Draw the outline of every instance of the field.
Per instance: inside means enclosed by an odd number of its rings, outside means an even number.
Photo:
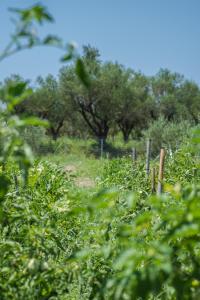
[[[45,1],[31,1],[25,9],[22,2],[14,7],[7,1],[1,1],[2,39],[6,43],[0,47],[1,76],[0,89],[0,300],[200,300],[200,294],[200,114],[200,90],[198,74],[199,53],[193,50],[200,48],[196,33],[199,8],[197,4],[159,3],[149,4],[139,1],[127,1],[126,5],[111,0],[109,4],[98,1],[94,4],[89,1],[62,1],[58,4],[54,1],[49,1],[49,6],[53,8],[53,15],[49,12]],[[76,42],[65,42],[66,36],[70,38],[74,35],[83,41],[91,38],[95,46],[84,44],[78,50]],[[115,53],[121,55],[122,62],[107,59]],[[9,13],[13,31],[3,16]],[[30,58],[27,50],[38,51],[42,49]],[[52,28],[55,13],[59,21]],[[147,75],[140,70],[144,65]],[[104,49],[103,57],[99,49]],[[8,60],[14,55],[16,60]]]
[[[166,154],[164,188],[164,193],[160,196],[151,193],[151,175],[148,179],[145,174],[145,160],[142,155],[135,163],[129,154],[116,158],[100,158],[88,153],[91,143],[83,148],[84,141],[69,140],[65,143],[71,145],[70,151],[65,153],[65,147],[59,152],[38,157],[29,171],[29,177],[25,185],[19,169],[9,162],[5,172],[10,181],[8,191],[2,191],[1,218],[1,255],[0,288],[1,299],[73,299],[200,299],[199,251],[200,201],[198,158],[195,143],[191,149],[191,143],[186,143],[171,156]],[[158,167],[159,159],[151,159],[151,167]]]

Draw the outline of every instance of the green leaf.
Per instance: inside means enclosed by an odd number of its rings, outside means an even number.
[[[42,120],[36,117],[27,117],[23,119],[21,119],[17,116],[13,116],[9,121],[9,125],[13,127],[18,127],[35,126],[40,126],[47,127],[49,126],[49,122],[45,120]]]
[[[98,201],[97,202],[101,201],[105,199],[112,199],[116,197],[117,195],[118,197],[118,190],[115,188],[111,188],[107,189],[104,189],[97,193],[98,194],[94,197],[94,201]]]
[[[11,111],[12,111],[14,107],[22,102],[29,97],[32,93],[32,89],[27,89],[27,90],[23,92],[20,96],[16,97],[11,97],[13,96],[8,95],[8,100],[10,101],[8,105],[8,110]]]
[[[1,174],[0,177],[0,200],[1,202],[4,198],[8,191],[9,185],[10,185],[10,181],[5,175]]]
[[[61,62],[65,62],[70,60],[73,59],[73,54],[72,53],[68,53],[66,54],[61,58]]]
[[[52,35],[48,35],[43,41],[43,44],[52,46],[56,46],[61,47],[62,45],[62,40],[56,36]]]
[[[34,117],[28,117],[24,119],[21,120],[23,121],[25,126],[27,125],[31,126],[29,125],[34,126],[38,126],[49,127],[49,122],[45,120],[41,120],[40,118]]]
[[[13,97],[17,97],[21,95],[25,90],[27,86],[27,82],[13,82],[8,88],[8,95]]]
[[[67,45],[67,53],[61,58],[61,62],[65,62],[75,58],[76,57],[76,53],[75,50],[76,46],[72,43],[68,44]]]
[[[91,83],[90,84],[90,79],[88,73],[87,73],[83,62],[80,58],[78,59],[77,59],[76,63],[76,67],[75,69],[76,73],[81,81],[85,86],[87,88],[89,88]]]
[[[9,10],[13,12],[18,14],[22,22],[29,23],[33,21],[35,21],[41,24],[42,24],[43,21],[47,21],[52,22],[55,20],[53,18],[47,10],[45,6],[38,4],[26,9],[10,8]]]

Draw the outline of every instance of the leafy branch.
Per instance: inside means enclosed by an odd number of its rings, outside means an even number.
[[[54,35],[48,35],[44,38],[40,38],[37,33],[37,25],[41,26],[44,22],[54,22],[54,19],[48,11],[46,7],[40,4],[38,4],[26,9],[10,8],[9,10],[17,16],[17,18],[13,20],[15,27],[14,33],[11,35],[11,39],[8,44],[0,54],[0,62],[6,58],[15,54],[23,50],[29,49],[33,47],[44,46],[50,46],[55,47],[61,50],[66,52],[61,59],[62,62],[72,59],[76,57],[75,46],[71,44],[64,45],[63,41],[58,36]]]

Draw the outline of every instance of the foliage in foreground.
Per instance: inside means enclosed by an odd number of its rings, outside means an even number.
[[[199,299],[200,293],[199,254],[200,246],[199,240],[200,220],[200,188],[197,184],[198,177],[194,180],[193,166],[197,159],[191,155],[186,160],[187,153],[177,153],[175,159],[168,162],[169,174],[166,174],[168,185],[166,185],[167,192],[160,197],[154,196],[148,196],[148,183],[140,180],[144,177],[142,164],[135,168],[136,177],[130,176],[131,186],[123,185],[124,174],[120,176],[119,171],[126,173],[129,163],[128,159],[122,166],[122,160],[118,162],[111,161],[104,174],[104,178],[110,178],[110,167],[112,171],[112,178],[120,183],[120,192],[115,189],[111,189],[100,192],[80,190],[75,186],[71,177],[56,166],[48,163],[39,163],[30,169],[29,179],[25,187],[21,179],[19,169],[12,164],[7,166],[6,175],[11,181],[8,192],[1,200],[1,239],[0,243],[1,251],[0,289],[1,299],[125,299],[181,299]],[[181,184],[173,186],[170,178]],[[12,178],[14,168],[16,177]],[[173,167],[176,160],[176,169]],[[128,191],[134,189],[135,193]],[[115,167],[113,172],[113,163]]]
[[[8,108],[2,116],[0,135],[1,140],[0,159],[1,164],[0,175],[0,299],[24,299],[28,300],[43,299],[75,300],[108,299],[200,299],[200,275],[199,271],[200,245],[199,237],[200,223],[200,188],[198,184],[199,176],[197,168],[199,160],[191,151],[181,150],[168,160],[166,177],[167,183],[166,192],[160,198],[149,194],[149,184],[144,175],[144,169],[142,164],[135,165],[133,177],[130,162],[125,159],[113,161],[106,167],[103,186],[117,185],[121,190],[111,189],[99,192],[94,190],[82,190],[77,188],[72,177],[57,166],[47,163],[39,163],[34,165],[30,150],[20,137],[20,128],[29,125],[39,125],[43,123],[36,118],[21,119],[10,114],[17,101],[22,101],[25,95],[30,92],[25,85],[17,85],[21,92],[16,95],[17,87],[8,94],[9,102]]]

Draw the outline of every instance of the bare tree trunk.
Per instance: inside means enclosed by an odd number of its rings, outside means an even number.
[[[51,126],[49,129],[49,133],[50,133],[54,141],[56,141],[58,139],[60,132],[61,129],[64,123],[64,120],[63,120],[59,122],[57,127],[55,127]]]

